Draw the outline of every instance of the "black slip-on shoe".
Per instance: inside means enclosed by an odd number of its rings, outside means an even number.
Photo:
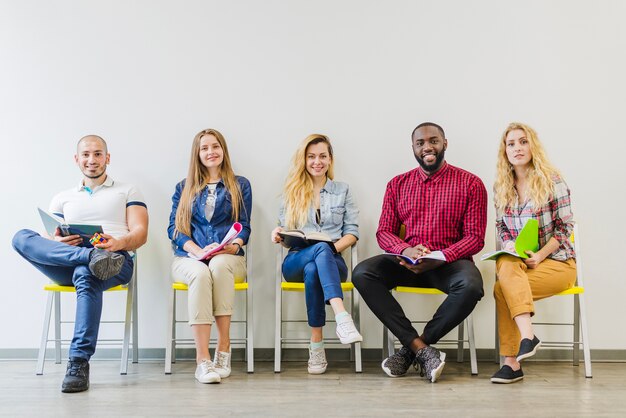
[[[523,379],[523,372],[520,366],[520,370],[514,371],[509,365],[504,365],[501,369],[494,374],[490,379],[492,383],[496,383],[505,384],[514,383]]]
[[[525,338],[520,342],[520,347],[516,359],[518,363],[525,359],[533,356],[536,354],[537,350],[541,345],[540,340],[534,335],[532,340]]]

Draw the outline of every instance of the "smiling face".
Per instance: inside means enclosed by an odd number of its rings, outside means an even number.
[[[208,169],[221,167],[224,157],[224,151],[220,144],[215,136],[211,134],[207,134],[202,136],[200,140],[199,153],[198,157],[202,165],[203,165]]]
[[[505,140],[505,146],[507,158],[510,164],[515,168],[522,168],[528,166],[532,159],[532,154],[530,148],[530,143],[524,131],[520,129],[514,129],[507,134]]]
[[[306,159],[306,171],[314,178],[326,177],[327,173],[332,162],[332,158],[330,155],[328,145],[322,141],[314,144],[310,144],[307,148],[305,153]]]
[[[101,177],[105,174],[107,165],[109,164],[110,156],[107,151],[106,146],[103,141],[96,137],[84,137],[79,143],[77,147],[77,153],[75,156],[75,162],[85,177],[91,179],[97,179]]]
[[[447,141],[436,126],[425,125],[416,130],[413,135],[413,151],[416,159],[423,170],[431,174],[437,171],[441,166],[444,160],[445,154],[447,147]]]

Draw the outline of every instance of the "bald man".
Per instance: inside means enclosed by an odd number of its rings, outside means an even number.
[[[24,229],[17,232],[13,239],[13,248],[36,268],[57,284],[76,287],[77,300],[74,335],[69,350],[69,359],[66,373],[62,386],[62,392],[81,392],[89,389],[89,360],[95,352],[102,308],[102,293],[112,287],[129,283],[134,268],[133,252],[147,241],[148,216],[146,204],[140,192],[132,185],[115,181],[105,173],[110,160],[105,139],[95,135],[88,135],[79,140],[74,158],[83,176],[78,186],[57,194],[52,200],[49,211],[65,219],[65,223],[101,225],[106,242],[93,247],[84,243],[80,235],[63,236],[58,227],[53,236],[42,236],[33,231]]]

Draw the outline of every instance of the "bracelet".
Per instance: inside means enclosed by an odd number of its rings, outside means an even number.
[[[237,254],[241,249],[242,248],[240,244],[236,242],[233,242],[233,245],[236,245],[240,248],[237,250]]]

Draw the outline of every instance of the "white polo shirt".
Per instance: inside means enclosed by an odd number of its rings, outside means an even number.
[[[146,207],[143,195],[134,185],[114,181],[108,174],[105,183],[92,189],[83,186],[82,179],[77,188],[73,188],[59,193],[51,201],[49,211],[64,218],[67,223],[77,223],[101,225],[105,233],[117,238],[125,235],[129,232],[126,215],[127,207],[135,205]]]

